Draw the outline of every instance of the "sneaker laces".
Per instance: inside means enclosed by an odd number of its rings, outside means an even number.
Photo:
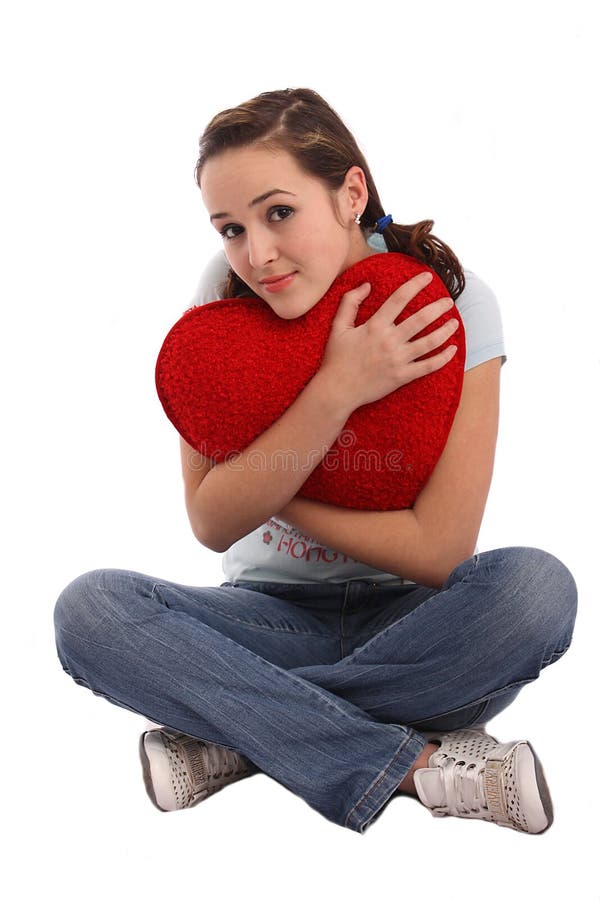
[[[441,771],[444,787],[445,796],[448,812],[453,815],[475,813],[480,814],[488,809],[485,797],[484,776],[486,763],[485,759],[476,764],[472,763],[468,764],[446,755],[443,759],[436,761]]]

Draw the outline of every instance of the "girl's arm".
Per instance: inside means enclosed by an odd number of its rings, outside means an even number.
[[[235,542],[259,526],[296,495],[308,477],[325,456],[342,430],[353,409],[340,406],[338,394],[319,370],[285,413],[233,460],[215,464],[180,439],[187,514],[194,534],[201,544],[217,552],[224,552]]]
[[[385,511],[354,510],[295,497],[277,514],[279,518],[302,530],[324,544],[372,567],[433,587],[441,587],[451,572],[461,561],[473,555],[491,482],[498,425],[501,357],[496,357],[465,372],[460,403],[444,450],[429,480],[420,493],[412,509]]]

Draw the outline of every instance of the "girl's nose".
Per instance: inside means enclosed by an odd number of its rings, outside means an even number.
[[[247,234],[247,241],[249,264],[256,269],[264,269],[264,267],[277,258],[277,252],[272,234],[268,228],[258,228],[253,230],[248,229]]]

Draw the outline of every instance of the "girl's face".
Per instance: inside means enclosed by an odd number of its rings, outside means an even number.
[[[239,277],[283,319],[292,319],[303,315],[321,299],[337,276],[354,263],[377,252],[369,246],[354,219],[356,213],[362,213],[368,200],[363,170],[356,166],[350,169],[341,188],[332,193],[321,180],[304,172],[288,152],[270,151],[259,145],[227,150],[206,162],[201,175],[201,192],[213,225],[222,235],[224,248],[229,264]]]

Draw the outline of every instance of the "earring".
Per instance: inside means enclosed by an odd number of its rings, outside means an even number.
[[[354,221],[356,224],[360,224],[361,218],[361,214],[359,214],[357,213],[354,219]]]

